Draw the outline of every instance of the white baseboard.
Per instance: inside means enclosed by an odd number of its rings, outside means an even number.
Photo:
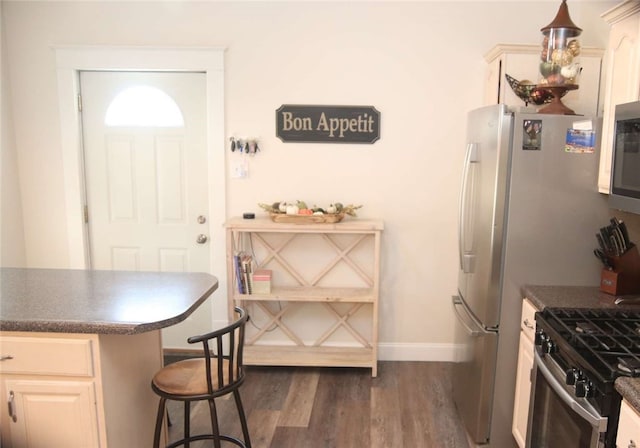
[[[461,354],[463,346],[456,344],[432,343],[378,343],[378,359],[382,361],[430,361],[455,362],[461,359]]]
[[[440,343],[378,343],[378,359],[382,361],[427,361],[458,362],[463,359],[463,345],[450,343],[446,344]],[[257,341],[255,345],[268,345],[272,344],[288,346],[295,345],[290,341]],[[352,342],[334,342],[330,345],[336,346],[353,347],[360,347]],[[314,341],[304,341],[307,345],[311,346]]]
[[[421,361],[444,362],[457,362],[463,359],[463,345],[455,344],[433,343],[378,343],[378,359],[381,361]],[[166,352],[183,352],[193,348],[193,345],[188,347],[164,347]],[[285,340],[282,345],[291,345],[291,341],[287,344]],[[351,346],[348,343],[344,346]],[[258,345],[262,345],[259,340]]]

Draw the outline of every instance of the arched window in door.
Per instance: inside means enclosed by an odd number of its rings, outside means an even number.
[[[148,127],[184,127],[184,119],[179,107],[171,97],[158,88],[147,86],[133,86],[122,91],[112,101],[107,110],[105,118],[105,125],[110,127],[119,126]]]

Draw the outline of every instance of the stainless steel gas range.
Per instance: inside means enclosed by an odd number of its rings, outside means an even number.
[[[536,343],[527,439],[527,448],[614,448],[620,409],[621,398],[614,386],[615,379],[621,375],[640,376],[640,310],[604,309],[547,308],[536,314]]]

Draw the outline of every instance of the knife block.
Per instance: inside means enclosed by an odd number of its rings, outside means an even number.
[[[614,295],[624,295],[640,293],[640,256],[637,246],[633,245],[622,256],[609,256],[608,258],[613,268],[611,270],[604,268],[601,273],[600,291]]]

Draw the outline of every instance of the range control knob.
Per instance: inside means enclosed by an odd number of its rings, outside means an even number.
[[[590,381],[585,380],[581,380],[576,382],[575,387],[575,395],[580,398],[589,398],[594,397],[595,393],[593,385]]]
[[[580,379],[581,375],[579,370],[575,368],[571,368],[567,370],[566,371],[566,384],[569,385],[575,385],[578,380]]]
[[[541,346],[547,339],[547,337],[543,330],[537,330],[535,334],[534,341],[535,345]]]
[[[550,339],[547,339],[545,343],[543,345],[543,349],[545,353],[549,354],[556,353],[557,351],[557,347],[555,343]]]

